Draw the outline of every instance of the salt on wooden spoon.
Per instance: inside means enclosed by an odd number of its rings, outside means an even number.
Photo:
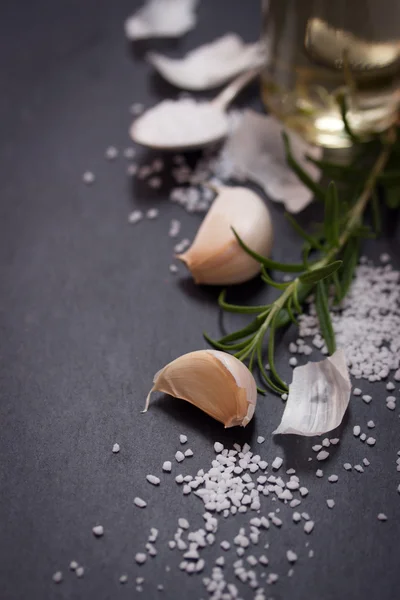
[[[159,150],[182,151],[199,149],[222,140],[228,134],[228,121],[226,109],[229,104],[242,89],[261,71],[259,67],[242,74],[232,82],[212,101],[197,102],[192,99],[185,98],[180,100],[166,100],[147,111],[131,124],[130,135],[136,143]]]

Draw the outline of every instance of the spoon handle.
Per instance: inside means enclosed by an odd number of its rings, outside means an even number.
[[[224,111],[241,90],[262,71],[260,67],[257,67],[245,72],[240,75],[229,84],[212,102],[213,105]]]

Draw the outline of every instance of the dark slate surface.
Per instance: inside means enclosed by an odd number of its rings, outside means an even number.
[[[216,291],[196,288],[181,270],[178,277],[168,273],[173,243],[166,234],[171,217],[182,219],[184,236],[192,237],[200,221],[167,201],[168,190],[149,192],[145,185],[131,185],[125,174],[126,162],[122,157],[112,164],[104,160],[104,149],[111,143],[121,148],[128,144],[129,105],[134,100],[148,105],[177,92],[151,73],[142,56],[146,43],[131,51],[123,38],[122,21],[139,3],[130,0],[18,1],[0,4],[1,133],[0,146],[0,596],[3,600],[166,598],[207,598],[199,576],[188,577],[176,569],[180,557],[166,547],[180,515],[188,517],[193,527],[202,525],[202,506],[196,497],[184,498],[171,475],[163,475],[160,490],[145,482],[146,473],[159,473],[163,460],[174,457],[179,433],[186,432],[194,457],[172,471],[190,473],[211,463],[213,442],[254,441],[259,433],[267,437],[261,453],[269,460],[284,455],[286,468],[294,466],[311,492],[301,505],[317,523],[311,537],[291,523],[291,509],[281,505],[283,527],[263,535],[263,545],[268,541],[271,570],[280,574],[280,581],[266,595],[277,599],[392,599],[398,596],[400,495],[395,491],[400,480],[395,463],[400,444],[398,413],[386,410],[384,386],[362,386],[364,392],[373,390],[374,402],[369,406],[353,399],[340,444],[323,470],[341,477],[335,486],[315,477],[316,461],[308,462],[313,441],[300,439],[274,440],[270,435],[280,418],[283,402],[271,395],[260,399],[256,419],[245,431],[227,431],[195,409],[176,400],[159,398],[146,416],[139,414],[154,372],[177,355],[204,346],[201,330],[219,334]],[[156,46],[178,55],[231,29],[251,41],[259,32],[259,3],[202,0],[197,29],[178,42],[157,42]],[[276,258],[295,258],[296,242],[282,218],[281,207],[270,206],[277,233]],[[143,548],[151,525],[160,528],[159,555],[141,568],[134,563],[134,554]],[[377,421],[375,449],[365,448],[350,433],[354,423],[364,425],[369,417]],[[160,207],[160,218],[131,228],[126,219],[132,207]],[[390,215],[387,240],[369,246],[371,257],[386,249],[399,258],[397,230]],[[231,539],[248,516],[222,521],[218,540]],[[254,282],[235,293],[244,301],[265,298],[265,292]],[[365,474],[345,473],[342,462],[360,462],[364,455],[372,461]],[[278,350],[282,373],[289,378],[286,346],[296,333],[290,330]],[[300,555],[293,578],[288,578],[285,553],[290,547]],[[72,558],[86,568],[81,581],[67,571]],[[92,168],[98,177],[92,188],[82,185],[81,173]],[[205,553],[208,568],[221,552],[216,544]],[[132,505],[136,494],[149,500],[144,512]],[[95,539],[90,530],[100,522],[106,530],[103,539]],[[142,575],[147,579],[142,594],[136,593],[134,578]],[[65,581],[57,586],[50,580],[54,571],[62,569]],[[326,498],[335,498],[336,506],[331,512],[325,505]],[[130,576],[126,587],[117,582],[122,572]],[[379,522],[375,516],[381,511],[389,515],[386,523]],[[118,456],[110,452],[115,440],[122,446]],[[253,598],[248,587],[240,588],[242,598]],[[266,513],[278,504],[264,502]],[[157,583],[165,584],[164,594],[156,590]],[[231,569],[226,568],[228,581],[234,579]],[[241,100],[248,102],[255,88]],[[304,217],[312,218],[313,208]]]

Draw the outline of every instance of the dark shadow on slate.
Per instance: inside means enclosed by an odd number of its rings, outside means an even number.
[[[251,445],[254,434],[255,417],[254,417],[246,427],[223,428],[220,423],[205,413],[195,406],[186,401],[164,394],[161,398],[157,399],[152,402],[152,409],[164,411],[170,417],[182,424],[182,427],[188,426],[192,426],[212,443],[217,439],[227,447],[232,447],[235,442],[241,445],[247,442]]]

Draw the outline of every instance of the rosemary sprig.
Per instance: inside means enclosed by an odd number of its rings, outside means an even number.
[[[393,151],[400,152],[396,144],[396,130],[391,130],[379,140],[379,149],[372,168],[366,169],[364,164],[360,167],[353,165],[349,167],[319,161],[318,165],[323,173],[339,174],[335,181],[347,180],[353,197],[346,206],[340,203],[336,183],[332,180],[327,189],[313,181],[310,177],[294,159],[287,134],[283,134],[288,164],[302,181],[318,198],[323,200],[325,208],[324,222],[317,227],[317,234],[311,234],[305,231],[291,215],[287,215],[295,230],[304,240],[301,263],[282,263],[265,258],[252,251],[233,230],[240,246],[261,265],[262,280],[268,285],[279,289],[280,295],[270,304],[249,307],[227,304],[225,291],[220,294],[219,305],[225,311],[257,315],[249,325],[217,341],[205,335],[206,340],[214,347],[232,353],[242,361],[247,361],[251,371],[257,363],[262,378],[268,387],[280,395],[288,391],[287,384],[282,380],[275,366],[275,339],[277,330],[296,320],[310,294],[314,293],[317,313],[321,329],[329,354],[335,351],[335,338],[329,310],[329,286],[334,286],[336,303],[340,302],[348,291],[357,265],[361,238],[371,234],[371,229],[364,224],[364,217],[367,207],[371,205],[376,230],[380,228],[379,207],[377,201],[377,188],[389,182],[390,197],[389,205],[395,205],[400,195],[400,172],[395,173],[392,169],[384,173]],[[274,280],[270,274],[271,270],[294,274],[293,279],[287,282]],[[264,341],[268,334],[268,358],[270,373],[266,371],[263,362]],[[369,143],[366,152],[361,144],[358,153],[362,161],[368,160],[373,143]],[[346,117],[346,107],[344,102],[341,107],[346,129],[351,132]],[[317,255],[313,261],[308,260],[311,252]],[[351,138],[355,143],[360,141],[352,133]],[[360,188],[360,180],[365,173],[369,173],[364,179]],[[393,189],[399,192],[396,202]]]

